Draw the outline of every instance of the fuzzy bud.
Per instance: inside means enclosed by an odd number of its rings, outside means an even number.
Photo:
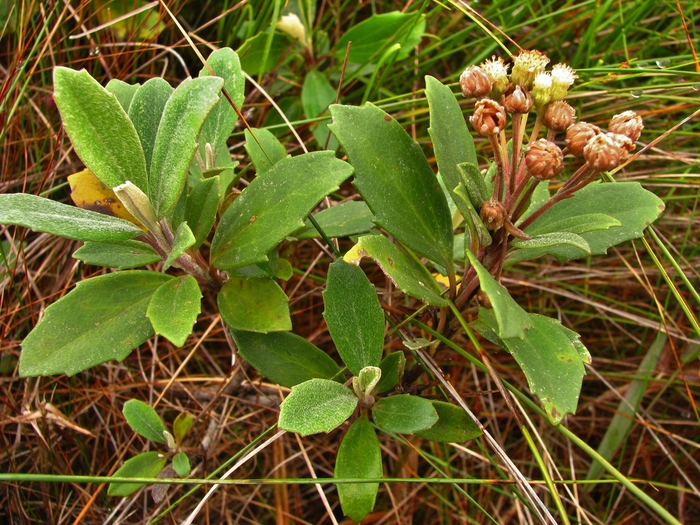
[[[617,167],[626,160],[628,153],[627,149],[622,145],[620,140],[611,133],[601,133],[592,138],[584,148],[584,157],[588,165],[592,168],[598,171],[609,171]]]
[[[584,153],[583,152],[586,145],[592,138],[601,133],[601,130],[596,126],[583,121],[578,123],[574,124],[567,129],[565,142],[567,147],[572,154],[577,157],[583,157]]]
[[[280,31],[286,34],[293,39],[298,39],[304,46],[308,45],[305,27],[297,15],[293,13],[281,16],[275,27]]]
[[[538,74],[535,78],[531,92],[533,97],[536,108],[540,109],[550,102],[551,98],[552,82],[552,78],[550,74],[546,72],[543,72]]]
[[[508,66],[504,64],[502,58],[496,58],[495,55],[492,59],[484,61],[480,67],[489,77],[493,86],[493,92],[497,95],[504,92],[507,88],[509,84],[508,73]]]
[[[611,133],[609,132],[605,134],[608,135],[615,144],[628,152],[634,151],[635,146],[631,139],[627,136],[622,134],[616,133]]]
[[[546,66],[549,62],[549,58],[542,53],[536,50],[530,51],[522,51],[515,57],[511,77],[511,82],[516,85],[530,89],[537,75],[543,72]]]
[[[481,99],[475,105],[475,113],[470,117],[470,121],[475,130],[482,136],[489,136],[497,134],[505,128],[506,122],[506,113],[504,108],[494,100],[488,99]]]
[[[576,112],[574,108],[567,103],[561,100],[550,103],[547,107],[543,116],[543,123],[548,129],[557,133],[566,131],[574,122],[576,117]]]
[[[559,174],[563,168],[563,155],[561,149],[554,143],[545,139],[540,139],[529,146],[525,154],[525,162],[529,172],[536,179],[540,181],[545,180],[550,180]]]
[[[565,64],[557,64],[553,66],[551,73],[552,79],[551,101],[555,101],[562,100],[567,94],[570,87],[574,82],[577,77],[571,67]]]
[[[460,85],[464,96],[470,98],[480,98],[488,95],[491,91],[493,84],[490,78],[483,69],[478,66],[470,66],[460,75]]]
[[[498,230],[504,226],[506,218],[506,210],[502,203],[493,199],[483,202],[480,212],[480,217],[487,229],[491,231],[495,231]]]
[[[524,114],[529,112],[533,104],[533,99],[528,90],[519,86],[513,86],[511,85],[501,97],[501,101],[507,113],[512,114]]]
[[[625,111],[623,113],[613,116],[608,127],[608,131],[626,136],[634,142],[638,140],[644,127],[641,117],[637,115],[634,111]]]

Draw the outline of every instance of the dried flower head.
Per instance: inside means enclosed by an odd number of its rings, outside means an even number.
[[[644,127],[642,119],[633,111],[625,111],[623,113],[613,116],[608,127],[609,132],[621,134],[630,138],[633,142],[638,140]]]
[[[548,129],[557,133],[566,131],[574,122],[576,117],[576,112],[574,108],[564,101],[561,100],[550,103],[547,107],[543,116],[543,123]]]
[[[529,146],[525,154],[525,162],[529,172],[536,180],[550,180],[559,174],[563,168],[563,155],[561,150],[557,145],[550,141],[545,139],[539,139]]]
[[[481,99],[475,105],[475,109],[474,114],[470,117],[470,121],[475,130],[482,136],[490,136],[498,133],[505,128],[506,122],[506,113],[504,108],[494,100],[490,99]]]
[[[628,151],[621,143],[620,139],[611,133],[601,133],[590,139],[584,148],[584,157],[588,165],[592,168],[598,171],[608,171],[617,167],[625,161],[628,155]]]
[[[533,104],[533,99],[528,90],[521,87],[511,85],[503,94],[501,98],[501,102],[508,114],[523,114],[529,112]]]
[[[565,64],[557,64],[553,66],[551,73],[552,79],[551,101],[555,101],[562,100],[566,95],[570,87],[574,82],[577,76],[572,68]]]
[[[533,97],[536,108],[540,109],[550,102],[551,98],[552,82],[551,74],[547,72],[542,72],[537,74],[533,82],[531,93]]]
[[[504,206],[499,200],[491,199],[483,202],[480,211],[480,217],[487,229],[491,231],[496,231],[504,226],[506,218],[506,211]]]
[[[484,70],[491,80],[493,85],[493,90],[498,94],[503,93],[507,88],[509,84],[508,75],[508,66],[504,62],[502,58],[493,56],[491,59],[483,62],[480,67]]]
[[[493,85],[492,81],[485,71],[478,66],[470,66],[460,75],[460,85],[464,96],[470,98],[474,97],[479,98],[486,96],[490,93]]]
[[[565,142],[567,147],[572,154],[577,157],[583,157],[583,151],[585,146],[592,138],[601,133],[601,129],[592,124],[585,122],[580,122],[574,124],[567,129]]]
[[[515,57],[511,77],[511,83],[530,89],[536,76],[543,71],[550,60],[546,55],[536,50],[530,51],[522,51]]]

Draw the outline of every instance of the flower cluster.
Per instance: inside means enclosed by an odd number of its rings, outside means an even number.
[[[564,170],[564,159],[567,154],[584,159],[586,163],[574,173],[544,205],[521,223],[519,228],[524,228],[558,201],[568,197],[592,181],[602,172],[614,169],[626,161],[643,129],[642,119],[631,110],[612,117],[606,132],[587,122],[577,122],[576,110],[564,99],[577,77],[573,69],[565,64],[556,64],[548,72],[549,57],[538,51],[522,51],[513,60],[511,72],[503,59],[494,57],[479,65],[466,68],[459,79],[463,96],[476,99],[473,113],[469,120],[475,131],[488,139],[493,150],[497,169],[493,182],[493,195],[482,205],[481,216],[490,231],[502,230],[516,237],[527,238],[526,234],[514,226],[528,207],[535,188],[539,182],[549,180],[559,175]],[[532,111],[537,116],[532,129],[526,140],[527,118]],[[512,131],[512,153],[508,153],[506,132],[509,118]],[[555,141],[559,133],[563,135],[563,150]],[[538,138],[541,131],[546,131],[546,138]]]

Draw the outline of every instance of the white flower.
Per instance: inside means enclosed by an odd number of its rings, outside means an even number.
[[[565,64],[557,64],[553,66],[551,74],[552,80],[551,100],[554,101],[562,100],[566,95],[570,87],[574,82],[577,76],[572,68]]]

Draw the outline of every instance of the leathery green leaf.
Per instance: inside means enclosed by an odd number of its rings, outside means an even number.
[[[263,177],[257,177],[227,209],[220,221],[213,239],[211,254],[212,263],[217,269],[230,270],[267,260],[267,254],[288,235],[303,226],[303,220],[324,197],[338,188],[340,184],[352,174],[352,166],[336,158],[333,152],[323,151],[282,159],[269,169]]]
[[[457,164],[468,163],[477,165],[477,161],[474,142],[467,128],[465,119],[459,104],[451,89],[432,76],[425,76],[426,86],[425,90],[430,110],[430,126],[428,130],[431,138],[439,170],[451,195],[453,190],[461,183],[466,186],[462,173],[458,168]],[[459,200],[452,198],[459,207]],[[466,213],[460,209],[462,216]]]
[[[330,238],[338,238],[367,233],[374,227],[373,220],[374,216],[368,206],[362,201],[348,201],[325,209],[313,215],[313,217],[324,232]],[[298,239],[319,237],[318,231],[308,219],[302,229],[292,235]]]
[[[167,458],[162,454],[155,451],[140,454],[126,461],[123,466],[114,473],[112,477],[139,478],[156,478],[167,463]],[[147,484],[141,483],[110,483],[108,490],[108,496],[120,496],[125,497],[130,495]]]
[[[436,411],[439,417],[438,421],[433,426],[426,430],[416,432],[416,435],[435,442],[444,442],[463,443],[479,436],[483,433],[476,424],[465,412],[462,408],[445,402],[433,400],[432,404]]]
[[[197,250],[207,238],[215,221],[220,199],[220,185],[219,174],[210,178],[202,179],[196,183],[187,198],[184,218],[191,229],[195,237],[195,242],[192,247],[193,252]]]
[[[75,240],[104,242],[128,240],[143,234],[143,230],[126,220],[86,210],[33,195],[17,193],[18,194],[0,194],[0,224],[24,226],[38,232],[44,232]]]
[[[148,182],[144,154],[135,128],[115,96],[107,91],[84,70],[78,71],[63,67],[55,67],[54,72],[54,98],[61,115],[64,127],[77,153],[88,169],[110,188],[117,186],[129,180],[144,191],[148,192]]]
[[[323,351],[305,339],[295,334],[288,332],[273,332],[266,334],[238,331],[231,331],[238,348],[238,354],[259,372],[274,382],[286,387],[292,387],[305,381],[315,378],[332,378],[340,372],[340,367]]]
[[[130,427],[138,434],[152,441],[160,443],[167,443],[163,433],[166,429],[160,417],[152,407],[146,403],[136,399],[131,399],[125,403],[122,412]]]
[[[373,406],[372,411],[373,418],[378,427],[387,432],[409,434],[430,428],[438,421],[438,415],[430,400],[407,394],[402,394],[381,399]]]
[[[157,132],[164,108],[174,89],[166,80],[157,77],[147,80],[135,93],[128,110],[128,114],[138,134],[145,157],[147,172],[150,172],[151,161]]]
[[[330,432],[351,416],[359,400],[352,391],[340,383],[325,379],[312,379],[292,387],[292,391],[285,399],[280,406],[279,427],[285,430],[303,435],[308,435],[323,432]]]
[[[231,276],[220,291],[217,300],[221,315],[228,326],[235,330],[265,333],[279,331],[288,331],[292,329],[287,296],[275,281],[269,278],[251,278],[235,276]]]
[[[348,368],[354,375],[358,375],[362,369],[368,366],[378,367],[381,361],[384,336],[384,315],[377,296],[376,290],[359,267],[347,263],[340,258],[329,266],[326,290],[323,292],[324,304],[324,317],[339,354]]]
[[[183,221],[176,229],[172,243],[171,251],[168,255],[164,263],[164,270],[166,270],[195,243],[196,239],[192,231],[189,227],[186,221]]]
[[[219,99],[219,93],[224,81],[217,77],[200,77],[196,79],[187,79],[178,86],[166,102],[156,135],[149,175],[150,197],[158,218],[164,217],[176,205],[184,186],[188,170],[196,149],[198,136],[208,113]]]
[[[259,176],[268,171],[274,164],[288,156],[284,146],[269,130],[253,128],[252,133],[248,129],[244,130],[245,141],[245,148],[249,155],[258,175]]]
[[[379,441],[375,432],[366,415],[361,415],[349,428],[339,447],[335,466],[334,477],[338,479],[380,479],[383,475],[381,452]],[[343,483],[336,485],[344,514],[354,521],[359,523],[373,510],[380,483]]]
[[[23,342],[19,365],[20,375],[24,377],[65,373],[71,375],[113,359],[120,361],[155,332],[145,314],[152,295],[159,286],[173,277],[160,273],[136,270],[106,274],[79,282],[74,290],[47,308],[41,320]]]
[[[559,424],[566,414],[575,414],[585,369],[584,364],[590,362],[590,357],[587,351],[581,351],[581,344],[577,339],[572,339],[570,330],[566,329],[557,321],[548,317],[528,313],[533,327],[527,331],[523,339],[516,337],[502,339],[497,336],[497,323],[493,311],[479,308],[479,321],[473,326],[486,338],[510,352],[523,371],[533,394],[538,397],[553,424]]]
[[[466,253],[469,261],[476,271],[480,284],[481,289],[488,297],[492,304],[494,316],[497,322],[497,334],[503,339],[514,338],[524,339],[525,331],[532,327],[532,322],[529,314],[519,306],[504,287],[494,279],[488,271],[478,260],[471,251],[467,250]]]
[[[115,95],[118,101],[126,113],[128,113],[131,102],[135,93],[141,85],[137,84],[132,85],[118,79],[111,79],[105,87],[105,90]]]
[[[182,452],[178,452],[173,458],[172,464],[173,468],[177,473],[179,477],[186,478],[190,474],[191,468],[189,458],[186,453]]]
[[[228,100],[223,95],[213,108],[207,117],[200,134],[200,152],[204,155],[204,144],[209,143],[212,147],[215,159],[220,151],[225,148],[227,140],[233,130],[238,116]],[[207,59],[207,63],[217,77],[224,79],[224,88],[236,106],[240,109],[244,100],[245,79],[242,72],[239,58],[236,52],[229,48],[222,48],[211,53]],[[200,77],[211,75],[205,66],[199,73]]]
[[[110,243],[96,242],[87,242],[80,248],[74,252],[72,256],[76,259],[80,260],[87,264],[112,268],[125,269],[142,266],[162,260],[161,256],[149,245],[140,241],[130,240]]]
[[[426,267],[406,253],[384,236],[378,235],[368,235],[360,238],[357,244],[345,254],[344,261],[358,266],[363,257],[369,257],[375,260],[380,266],[384,272],[394,283],[400,289],[405,293],[434,306],[443,307],[449,304],[447,300],[440,295],[441,291],[440,287]]]
[[[147,315],[156,333],[165,337],[178,347],[182,346],[192,331],[193,326],[201,310],[201,291],[196,279],[190,275],[186,275],[171,280],[161,285],[154,293],[148,306]]]
[[[333,124],[329,126],[345,150],[355,170],[354,184],[374,214],[376,223],[413,251],[446,267],[451,264],[453,240],[451,216],[445,196],[419,145],[415,143],[396,120],[376,106],[368,103],[362,107],[332,105]]]
[[[375,387],[376,392],[383,393],[395,387],[398,383],[403,373],[406,361],[402,351],[394,351],[381,361],[380,366],[382,373],[379,383]]]

